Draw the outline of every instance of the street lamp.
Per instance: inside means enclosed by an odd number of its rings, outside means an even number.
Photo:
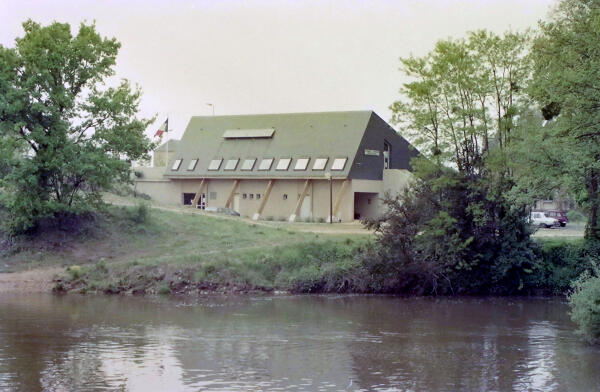
[[[214,117],[215,113],[214,104],[212,103],[206,103],[207,106],[211,106],[212,108],[212,114]]]
[[[325,178],[329,180],[329,187],[330,193],[329,197],[330,201],[329,222],[331,224],[333,223],[333,219],[332,202],[332,176],[331,172],[326,172],[325,174]]]

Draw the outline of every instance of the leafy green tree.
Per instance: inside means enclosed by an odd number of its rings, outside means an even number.
[[[536,38],[533,46],[532,55],[535,63],[532,83],[529,90],[531,94],[543,108],[543,114],[547,120],[555,118],[555,124],[551,130],[542,133],[567,152],[566,165],[573,193],[580,194],[588,210],[588,222],[586,230],[586,238],[600,241],[600,87],[598,83],[600,77],[600,0],[562,0],[556,8],[552,20],[540,24],[540,33]],[[556,157],[552,155],[547,159],[552,160]]]
[[[31,228],[42,218],[53,218],[102,206],[101,192],[107,190],[117,181],[129,181],[131,168],[130,161],[146,157],[151,144],[143,133],[151,120],[136,118],[141,93],[139,88],[132,88],[127,80],[122,80],[117,86],[107,86],[107,79],[115,73],[113,69],[120,44],[114,39],[102,38],[96,31],[94,25],[81,24],[76,35],[72,34],[69,24],[53,23],[45,27],[30,20],[23,24],[25,36],[16,39],[14,48],[0,47],[0,165],[6,168],[2,173],[0,181],[0,202],[10,214],[8,229],[16,233]],[[16,148],[20,153],[5,153]]]
[[[491,151],[502,154],[509,141],[519,112],[528,102],[525,92],[531,69],[528,55],[529,34],[509,33],[499,36],[484,30],[469,33],[468,38],[456,40],[451,39],[439,41],[430,53],[420,58],[412,57],[401,59],[402,71],[412,80],[400,89],[401,98],[390,106],[393,113],[392,121],[400,125],[404,133],[430,157],[441,163],[452,163],[461,173],[478,174],[488,170],[484,161]]]

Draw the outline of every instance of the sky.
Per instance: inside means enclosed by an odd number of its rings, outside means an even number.
[[[464,37],[466,32],[483,28],[499,33],[509,30],[521,31],[548,17],[555,0],[322,0],[318,1],[298,0],[279,1],[203,0],[0,0],[0,45],[13,47],[15,38],[23,35],[21,23],[29,18],[45,25],[55,21],[70,23],[74,31],[81,22],[95,22],[98,31],[104,36],[117,38],[122,44],[117,60],[116,75],[139,85],[143,92],[140,108],[141,117],[158,117],[145,133],[151,137],[168,116],[173,138],[180,138],[191,116],[213,115],[213,109],[217,115],[362,110],[373,110],[388,122],[391,116],[388,106],[399,97],[398,91],[405,79],[399,69],[399,58],[413,55],[420,56],[428,53],[439,39]]]

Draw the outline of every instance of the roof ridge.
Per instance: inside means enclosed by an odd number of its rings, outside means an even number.
[[[288,112],[266,113],[256,113],[240,114],[218,115],[193,115],[192,118],[206,118],[239,117],[268,116],[274,116],[305,115],[332,114],[342,114],[346,113],[351,114],[359,114],[357,113],[370,114],[375,113],[375,111],[371,109],[365,110],[356,110],[334,111],[327,111],[305,112]]]

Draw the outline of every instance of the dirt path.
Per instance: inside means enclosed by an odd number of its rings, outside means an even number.
[[[64,271],[64,268],[60,267],[54,267],[56,268],[42,269],[38,269],[27,271],[8,273],[0,273],[0,294],[5,293],[28,293],[51,292],[53,285],[52,279],[53,281],[54,276]]]

